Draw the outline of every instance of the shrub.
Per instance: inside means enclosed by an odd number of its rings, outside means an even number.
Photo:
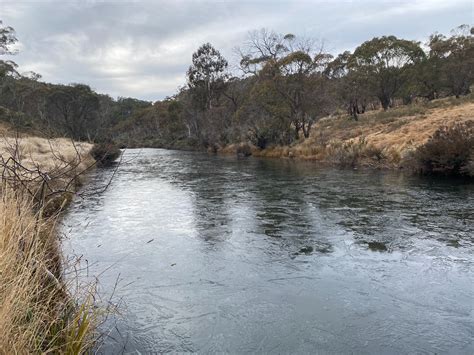
[[[250,146],[250,145],[243,143],[245,144],[241,144],[237,147],[236,152],[237,156],[242,157],[247,157],[252,155],[252,150]]]
[[[415,150],[409,158],[408,164],[414,170],[420,173],[425,174],[454,175],[469,175],[474,176],[473,162],[474,158],[474,121],[469,121],[464,123],[458,123],[450,127],[442,127],[436,131],[430,139],[426,143]]]
[[[333,143],[328,153],[337,164],[344,167],[354,167],[358,165],[377,165],[387,158],[381,149],[367,142],[364,137],[361,137],[357,140],[351,140],[344,142],[339,142]]]
[[[93,148],[91,149],[90,153],[97,162],[98,166],[106,166],[111,164],[120,156],[121,152],[119,148],[115,145],[111,143],[102,143],[98,144],[95,144]]]

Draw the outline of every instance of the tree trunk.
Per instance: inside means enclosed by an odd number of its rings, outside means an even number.
[[[382,107],[384,110],[385,111],[390,107],[391,101],[389,96],[387,95],[383,95],[379,97],[379,99],[381,103]]]
[[[303,127],[303,131],[304,137],[305,139],[309,138],[311,127],[312,125],[309,121],[306,126],[304,124]]]
[[[296,128],[295,126],[295,135],[294,137],[296,141],[297,139],[298,141],[299,137],[300,128],[298,127]]]

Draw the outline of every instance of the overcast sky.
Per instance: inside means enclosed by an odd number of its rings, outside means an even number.
[[[237,63],[232,49],[242,42],[249,30],[265,27],[281,33],[291,33],[324,40],[326,50],[335,54],[347,49],[352,50],[360,43],[375,36],[390,34],[409,39],[424,40],[435,31],[446,33],[460,24],[473,24],[474,12],[472,0],[418,1],[308,1],[237,1],[183,1],[71,1],[0,0],[0,20],[16,29],[20,53],[13,58],[20,66],[20,71],[34,71],[42,75],[44,81],[56,83],[86,83],[99,92],[109,94],[114,97],[129,96],[153,101],[175,93],[178,87],[185,84],[185,73],[190,63],[192,54],[203,42],[210,42],[232,63]]]

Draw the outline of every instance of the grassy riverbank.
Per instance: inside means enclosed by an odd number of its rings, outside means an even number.
[[[9,137],[8,131],[3,127],[4,138],[0,140],[2,183],[0,206],[0,353],[57,353],[78,354],[83,352],[91,346],[98,312],[94,309],[92,299],[94,291],[92,286],[83,287],[77,294],[68,283],[78,281],[64,276],[65,261],[62,254],[57,226],[61,211],[70,200],[74,191],[81,183],[81,174],[93,166],[94,162],[89,153],[93,145],[86,143],[77,143],[63,139],[50,140],[36,137]]]
[[[459,150],[464,150],[470,157],[471,165],[474,158],[473,146],[474,140],[472,127],[474,123],[474,96],[472,95],[459,99],[448,98],[427,103],[422,103],[403,106],[385,111],[380,110],[368,112],[359,116],[357,121],[351,119],[346,115],[323,118],[315,124],[308,139],[298,141],[289,146],[274,146],[261,150],[247,144],[231,145],[221,148],[220,152],[226,154],[235,154],[242,150],[246,150],[254,156],[277,158],[293,158],[311,160],[321,163],[326,163],[354,167],[361,166],[396,169],[403,168],[415,169],[422,168],[416,160],[419,152],[429,141],[435,139],[439,132],[454,127],[462,127],[464,136],[457,137],[453,136],[449,137],[448,146],[458,145]],[[432,154],[432,158],[435,162],[441,152],[432,150],[426,154]],[[458,150],[451,153],[457,155]]]

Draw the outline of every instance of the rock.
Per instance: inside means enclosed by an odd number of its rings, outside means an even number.
[[[372,241],[373,242],[368,242],[368,247],[373,251],[380,251],[380,252],[384,251],[388,251],[388,250],[387,246],[383,243],[382,242]]]
[[[447,245],[455,248],[459,248],[460,246],[460,244],[458,240],[452,239],[447,241]]]
[[[313,252],[314,250],[315,249],[311,246],[306,246],[302,247],[299,251],[299,253],[309,254]]]

